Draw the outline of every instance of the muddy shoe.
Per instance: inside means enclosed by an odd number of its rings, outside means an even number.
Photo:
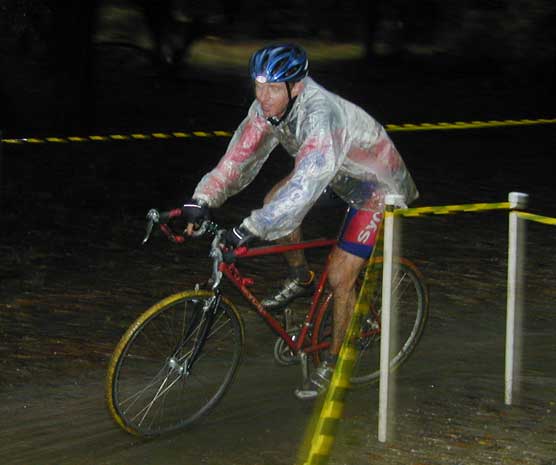
[[[299,297],[310,295],[314,289],[314,279],[315,275],[314,272],[310,271],[310,280],[303,282],[295,278],[290,278],[284,281],[282,288],[272,297],[266,298],[261,303],[266,310],[274,312],[283,310],[290,302]]]
[[[301,388],[294,391],[294,395],[301,400],[312,400],[325,392],[329,385],[331,380],[334,368],[328,361],[323,361],[310,376],[306,385]]]

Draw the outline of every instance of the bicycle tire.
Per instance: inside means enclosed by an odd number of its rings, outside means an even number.
[[[392,303],[397,312],[393,312],[391,325],[394,336],[391,340],[390,370],[393,371],[406,362],[415,349],[424,332],[429,312],[429,303],[428,290],[422,275],[416,266],[407,259],[400,258],[394,265],[394,269],[392,289]],[[380,369],[380,317],[382,282],[382,258],[376,260],[378,281],[369,311],[362,317],[360,334],[356,340],[356,344],[358,351],[350,381],[354,385],[362,385],[371,383],[379,379]],[[319,343],[331,339],[332,305],[328,305],[321,311],[316,320],[313,343]],[[321,351],[316,358],[317,363],[322,359],[326,351]]]
[[[185,369],[187,359],[191,354],[204,317],[203,306],[214,294],[207,291],[187,291],[170,296],[151,307],[136,319],[121,338],[114,351],[108,367],[106,386],[106,398],[109,411],[116,422],[125,432],[144,437],[156,436],[187,427],[209,412],[220,401],[232,382],[241,360],[244,343],[244,331],[243,322],[234,306],[225,298],[221,299],[216,317],[199,355],[188,374]]]

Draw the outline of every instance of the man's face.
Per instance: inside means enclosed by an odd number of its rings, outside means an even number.
[[[256,98],[260,104],[265,117],[268,118],[272,117],[279,118],[285,113],[289,101],[287,89],[285,83],[262,83],[255,81],[255,90]],[[292,98],[298,95],[302,87],[302,82],[297,82],[291,86],[291,92]]]

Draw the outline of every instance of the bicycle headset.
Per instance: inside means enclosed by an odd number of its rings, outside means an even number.
[[[284,82],[288,93],[288,105],[282,117],[280,118],[272,117],[266,118],[270,123],[275,126],[279,124],[287,117],[291,110],[295,101],[296,97],[292,98],[291,93],[291,84],[299,81],[308,75],[308,59],[307,54],[303,48],[293,44],[277,44],[265,47],[255,52],[250,59],[249,68],[252,79],[260,83],[277,83]]]

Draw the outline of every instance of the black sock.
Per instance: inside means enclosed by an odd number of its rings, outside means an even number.
[[[303,265],[294,267],[290,267],[289,270],[290,277],[298,280],[302,282],[307,282],[311,280],[312,279],[312,275],[309,269],[307,264]]]
[[[338,354],[334,354],[328,353],[326,357],[324,358],[328,363],[329,364],[334,367],[335,366],[338,359]]]

